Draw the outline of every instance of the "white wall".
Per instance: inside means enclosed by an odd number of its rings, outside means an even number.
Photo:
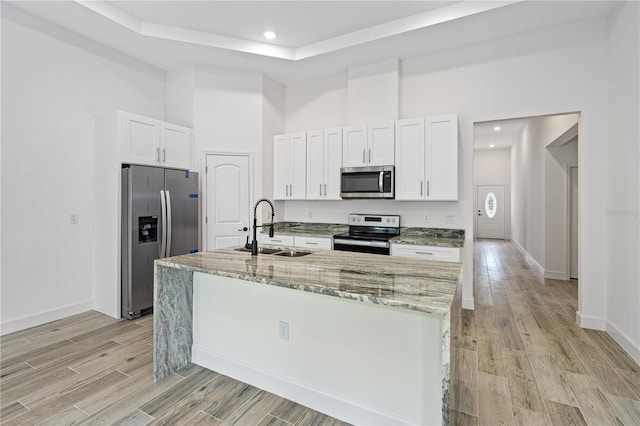
[[[72,35],[48,26],[40,26],[41,22],[19,13],[11,14],[12,7],[3,4],[2,35],[2,247],[2,334],[7,333],[87,310],[92,309],[92,274],[93,210],[94,117],[120,109],[162,119],[164,115],[165,86],[164,73],[156,69],[141,67],[130,58],[131,65],[124,64],[122,54],[113,54],[103,46],[94,46],[93,51],[105,54],[98,55],[71,44]],[[79,224],[68,223],[71,212],[79,215]],[[53,31],[68,38],[63,41],[45,34]],[[93,44],[86,42],[83,46],[90,48]]]
[[[578,165],[578,137],[575,138],[559,146],[546,146],[544,163],[545,173],[545,194],[545,258],[544,265],[546,278],[561,279],[569,279],[570,254],[569,249],[570,230],[568,218],[570,213],[569,198],[570,194],[569,189],[570,178],[568,165]]]
[[[604,238],[604,218],[596,213],[605,195],[605,176],[600,163],[605,154],[606,126],[606,90],[605,86],[607,53],[606,21],[598,20],[547,31],[440,52],[429,56],[402,60],[400,68],[399,119],[455,112],[459,114],[461,148],[460,153],[460,202],[445,205],[433,202],[416,203],[384,202],[343,203],[339,204],[308,202],[286,202],[286,219],[304,218],[304,213],[318,208],[322,211],[331,211],[332,217],[344,217],[354,210],[377,211],[384,205],[413,220],[418,210],[452,208],[457,220],[456,226],[466,229],[465,269],[470,271],[473,255],[473,122],[579,111],[582,112],[580,126],[581,139],[582,187],[590,190],[581,193],[582,231],[583,278],[580,293],[580,310],[602,321],[606,316],[606,308],[602,304],[607,292],[601,284],[605,279],[605,270],[597,265],[601,253],[599,247]],[[322,119],[326,113],[335,118],[329,125],[339,125],[336,112],[344,109],[344,99],[338,95],[344,89],[324,80],[298,84],[286,90],[286,131],[322,128],[327,124]],[[471,274],[465,274],[464,292],[465,306],[473,305]],[[547,44],[546,48],[529,54],[521,47]]]
[[[511,172],[511,148],[504,149],[486,149],[474,150],[474,190],[473,194],[474,204],[474,211],[478,211],[477,200],[477,185],[504,185],[505,191],[505,239],[510,239],[510,220],[511,212],[510,192]],[[474,237],[477,237],[477,230],[475,226],[478,222],[474,222]],[[473,216],[476,220],[478,216]]]
[[[547,228],[546,168],[546,164],[553,158],[547,151],[547,145],[551,144],[568,130],[575,125],[579,118],[577,114],[560,115],[533,117],[528,121],[524,128],[521,141],[513,145],[511,158],[512,184],[511,194],[512,200],[512,238],[533,257],[543,270],[546,268],[547,229],[553,232],[560,232],[565,226],[560,227],[556,219]],[[550,174],[549,179],[557,185],[558,174]],[[550,173],[555,173],[557,169],[549,166]],[[557,209],[553,209],[553,213],[557,213]],[[565,214],[562,219],[567,219]]]
[[[638,117],[640,117],[639,99],[640,11],[639,2],[629,1],[616,9],[610,18],[609,63],[608,77],[609,91],[608,136],[606,146],[607,196],[594,214],[604,217],[607,233],[606,252],[608,289],[607,293],[608,313],[607,330],[640,364],[640,267],[640,238],[639,215],[640,205],[639,146],[640,134]],[[582,256],[583,271],[588,259]],[[584,187],[582,179],[579,184]]]

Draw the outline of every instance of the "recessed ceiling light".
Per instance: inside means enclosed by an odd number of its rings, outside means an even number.
[[[489,146],[490,148],[494,148],[496,146],[494,144],[490,144]]]
[[[276,33],[272,31],[268,30],[269,31],[265,31],[263,35],[264,35],[264,37],[270,40],[271,40],[275,39],[276,35]]]
[[[500,131],[501,129],[501,127],[499,126],[495,126],[494,129],[494,131]]]

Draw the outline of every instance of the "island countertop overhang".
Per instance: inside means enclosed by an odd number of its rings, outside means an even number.
[[[158,265],[239,279],[260,284],[270,285],[368,303],[421,312],[439,316],[448,316],[461,273],[462,267],[461,263],[437,262],[359,253],[325,250],[318,250],[307,256],[295,258],[263,254],[253,256],[249,253],[227,249],[210,251],[156,260]]]

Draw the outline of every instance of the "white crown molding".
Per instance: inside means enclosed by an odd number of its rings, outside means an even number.
[[[252,41],[205,32],[143,21],[102,0],[74,0],[79,4],[108,19],[132,31],[144,36],[195,44],[295,61],[304,59],[393,36],[503,7],[523,0],[484,1],[461,1],[448,6],[388,22],[296,48]]]

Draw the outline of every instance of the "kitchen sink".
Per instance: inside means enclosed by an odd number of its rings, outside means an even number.
[[[281,250],[279,249],[267,248],[263,248],[259,247],[258,249],[258,253],[261,254],[273,254],[281,252]],[[246,252],[251,253],[251,248],[240,247],[233,250],[237,251]]]
[[[302,257],[313,253],[308,251],[304,251],[284,250],[286,251],[282,251],[275,253],[276,256],[297,257]]]

